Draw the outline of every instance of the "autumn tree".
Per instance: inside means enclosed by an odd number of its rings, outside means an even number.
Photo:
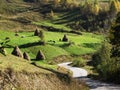
[[[92,13],[96,15],[98,15],[100,10],[100,6],[99,5],[98,0],[95,0],[92,8]]]
[[[115,14],[120,11],[120,2],[117,0],[114,0],[110,1],[110,8],[109,8],[111,13],[115,13]]]
[[[62,0],[53,0],[54,5],[57,6],[60,2]]]
[[[54,16],[54,14],[53,10],[51,10],[50,15],[51,18],[55,17]]]

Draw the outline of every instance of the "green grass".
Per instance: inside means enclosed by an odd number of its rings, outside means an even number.
[[[59,66],[55,65],[49,65],[46,63],[42,61],[39,61],[35,63],[37,64],[35,65],[43,67],[48,69],[57,70],[57,67]]]
[[[14,46],[19,46],[22,52],[26,52],[30,55],[31,59],[35,59],[36,55],[38,51],[38,50],[42,50],[42,51],[45,55],[46,56],[46,60],[47,62],[58,56],[63,55],[81,55],[90,53],[94,53],[100,46],[103,39],[103,36],[101,35],[97,35],[90,33],[84,33],[83,31],[83,35],[79,35],[68,33],[52,32],[50,32],[44,31],[45,36],[45,40],[46,44],[44,47],[44,45],[34,44],[32,43],[38,42],[40,40],[39,37],[35,36],[33,36],[34,32],[18,32],[19,36],[15,36],[15,33],[13,32],[0,30],[0,41],[4,41],[5,37],[10,37],[10,42],[7,44],[11,47],[7,47],[6,49],[9,55],[12,51]],[[71,44],[68,42],[63,42],[58,40],[63,38],[61,37],[63,37],[65,33],[69,39],[70,43],[71,42],[73,43]],[[55,41],[55,43],[51,42],[49,42],[50,40]],[[21,36],[25,36],[25,38],[21,38]]]
[[[63,24],[55,24],[51,22],[53,21],[43,21],[39,22],[33,22],[33,24],[47,27],[53,27],[53,28],[62,30],[67,31],[71,31],[72,29],[68,27],[67,27]]]
[[[72,55],[80,55],[87,54],[95,52],[95,50],[91,48],[80,47],[80,46],[73,45],[71,46],[63,48],[70,53]]]
[[[24,48],[20,49],[23,51],[28,52],[32,59],[35,59],[36,55],[39,49],[40,50],[44,53],[45,57],[46,55],[46,60],[50,61],[51,60],[55,57],[59,56],[60,55],[68,55],[69,53],[63,49],[59,47],[50,45],[44,45],[46,46],[40,45],[38,46],[33,46],[35,47],[31,46],[33,47]]]

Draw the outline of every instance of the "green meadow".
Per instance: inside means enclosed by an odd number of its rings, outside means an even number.
[[[11,54],[13,47],[18,46],[19,46],[22,52],[27,52],[30,56],[32,60],[34,60],[38,51],[39,50],[40,50],[44,53],[46,57],[46,61],[52,60],[52,59],[61,55],[81,55],[94,53],[100,46],[103,39],[102,35],[97,35],[90,33],[84,33],[83,31],[82,35],[80,35],[69,33],[52,32],[44,31],[45,40],[46,44],[45,45],[41,45],[38,43],[40,40],[40,38],[36,36],[34,36],[34,32],[18,32],[19,36],[15,36],[15,33],[13,32],[0,30],[0,37],[1,37],[0,41],[5,41],[5,38],[8,37],[10,38],[10,41],[7,43],[6,48],[8,54]],[[64,35],[65,34],[66,34],[69,40],[69,42],[63,42],[59,40],[62,39]]]

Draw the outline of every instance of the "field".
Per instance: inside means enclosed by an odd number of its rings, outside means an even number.
[[[60,56],[61,55],[78,55],[89,54],[95,52],[100,46],[103,39],[102,35],[97,35],[90,33],[86,33],[82,32],[82,35],[80,35],[69,33],[52,32],[44,31],[46,45],[41,45],[38,43],[40,39],[40,38],[36,36],[32,36],[34,35],[34,32],[18,32],[19,36],[15,36],[15,34],[14,32],[6,31],[1,30],[0,33],[0,38],[1,36],[0,42],[5,41],[5,38],[8,37],[10,38],[10,42],[7,43],[6,46],[5,45],[8,54],[11,54],[13,47],[18,46],[19,46],[22,52],[27,52],[30,56],[32,60],[35,60],[36,55],[38,51],[38,50],[42,50],[46,57],[46,61],[49,61],[56,57]],[[69,39],[69,42],[64,42],[58,40],[61,39],[62,39],[64,35],[65,33]]]

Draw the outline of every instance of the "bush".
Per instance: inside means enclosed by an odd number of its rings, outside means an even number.
[[[78,59],[73,61],[72,65],[78,67],[84,67],[86,64],[85,60],[81,58],[78,60]]]
[[[100,77],[104,80],[110,81],[111,82],[120,83],[120,61],[119,63],[120,59],[119,57],[110,57],[112,56],[111,49],[111,45],[109,43],[105,42],[102,47],[100,51],[99,49],[99,52],[95,53],[92,57],[92,63],[96,70],[99,74]]]

